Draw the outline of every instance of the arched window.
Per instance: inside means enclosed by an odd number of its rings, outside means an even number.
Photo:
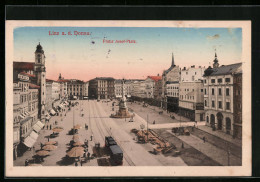
[[[209,123],[209,116],[207,116],[206,119],[207,123]]]

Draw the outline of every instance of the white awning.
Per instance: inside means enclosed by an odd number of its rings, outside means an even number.
[[[25,114],[28,115],[29,115],[29,113],[25,111]]]
[[[49,115],[50,114],[46,115],[46,119],[48,120],[52,117]]]
[[[64,107],[61,103],[59,106],[60,108],[64,108]]]
[[[25,113],[24,113],[21,114],[25,119],[26,115]]]
[[[32,131],[32,134],[31,132],[30,137],[34,139],[34,140],[38,140],[37,139],[39,135],[34,131]]]
[[[18,115],[23,119],[26,118],[21,114],[22,115]]]
[[[49,112],[53,115],[57,114],[56,113],[53,109]]]
[[[39,121],[32,127],[33,129],[34,130],[38,133],[43,127],[45,125],[40,121]]]
[[[27,147],[32,147],[36,141],[35,139],[29,136],[24,140],[23,144],[24,143]]]

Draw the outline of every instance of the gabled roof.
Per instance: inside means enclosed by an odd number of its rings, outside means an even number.
[[[150,76],[146,77],[149,78],[155,81],[156,82],[162,79],[162,76]]]
[[[228,65],[223,65],[219,67],[215,68],[209,68],[205,70],[205,72],[204,76],[210,76],[225,75],[234,74],[232,73],[240,72],[241,70],[242,63],[238,63],[234,64]]]
[[[14,60],[13,65],[13,69],[16,70],[34,70],[34,67],[35,63],[33,62],[15,62]]]

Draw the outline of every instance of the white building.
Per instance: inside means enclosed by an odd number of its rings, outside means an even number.
[[[121,79],[117,79],[119,80],[115,80],[115,97],[118,98],[122,98],[122,82],[123,80]],[[131,90],[132,83],[131,85],[131,80],[124,80],[124,84],[126,97],[131,97],[131,93],[132,89]]]
[[[132,96],[138,97],[141,98],[145,98],[146,96],[146,85],[144,80],[135,80],[137,81],[133,81],[132,84],[132,90],[133,88],[132,92]]]
[[[234,113],[234,107],[233,102],[234,104],[234,76],[237,70],[241,72],[242,63],[227,65],[218,67],[218,63],[217,56],[215,58],[213,68],[209,67],[209,68],[205,70],[204,79],[204,103],[206,119],[206,124],[217,130],[221,130],[232,135],[234,130]]]
[[[205,68],[200,67],[196,68],[194,67],[196,66],[191,66],[190,68],[186,69],[186,67],[183,68],[181,72],[181,80],[179,81],[184,82],[189,82],[198,81],[202,80],[205,69]]]
[[[167,93],[167,97],[175,97],[179,98],[179,84],[180,86],[179,82],[172,82],[168,81],[170,82],[166,82]]]
[[[179,91],[179,111],[181,115],[188,118],[193,121],[204,121],[204,116],[203,97],[203,83],[204,82],[200,81],[192,82],[180,82]]]

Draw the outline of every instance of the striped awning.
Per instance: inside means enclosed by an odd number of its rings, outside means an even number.
[[[38,133],[43,127],[45,125],[40,121],[39,121],[31,128],[34,128],[32,129]]]
[[[18,116],[21,117],[23,119],[26,117],[24,116],[22,114]]]
[[[56,113],[53,109],[49,112],[53,115],[57,114]]]
[[[24,140],[23,144],[24,143],[27,147],[32,147],[36,141],[36,140],[29,136]]]
[[[30,115],[29,114],[26,110],[25,113],[26,115]]]
[[[59,106],[60,108],[64,108],[64,105],[60,104]]]
[[[28,147],[32,147],[36,141],[38,137],[38,134],[36,132],[32,131],[30,135],[25,139],[23,143]]]

